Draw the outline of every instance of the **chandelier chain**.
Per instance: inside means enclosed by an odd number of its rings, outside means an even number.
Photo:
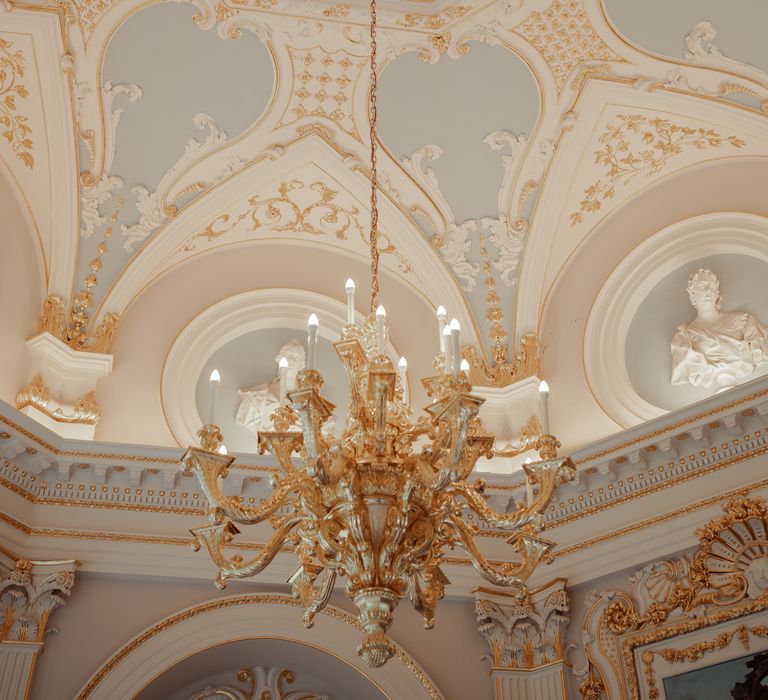
[[[378,218],[377,195],[378,184],[377,173],[377,107],[376,102],[377,94],[377,54],[376,31],[377,22],[376,7],[376,0],[371,0],[370,21],[371,49],[370,56],[371,76],[370,74],[371,84],[369,104],[369,115],[371,148],[370,152],[371,160],[371,195],[370,199],[371,207],[370,240],[371,274],[371,289],[370,312],[374,313],[377,307],[379,287],[378,278],[379,251],[378,246]]]

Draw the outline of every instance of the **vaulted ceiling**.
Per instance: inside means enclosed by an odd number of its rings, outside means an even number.
[[[683,288],[673,300],[657,339],[653,312],[643,298],[626,311],[630,347],[616,372],[651,408],[647,416],[612,408],[591,375],[589,319],[601,289],[634,249],[680,221],[727,212],[761,219],[768,215],[768,49],[761,35],[768,9],[761,0],[738,3],[611,0],[486,0],[471,2],[389,0],[379,4],[379,103],[382,300],[388,307],[393,351],[407,356],[412,377],[428,374],[437,343],[433,310],[441,303],[462,322],[463,338],[489,364],[493,342],[506,344],[512,357],[525,334],[536,333],[542,344],[543,376],[553,383],[553,421],[563,442],[577,446],[698,398],[649,379],[669,372],[664,351],[637,352],[645,337],[663,347],[663,334],[691,315]],[[104,410],[97,438],[170,445],[187,438],[168,422],[169,407],[183,398],[161,390],[177,340],[202,313],[257,289],[277,308],[294,292],[307,308],[343,299],[344,280],[351,276],[359,283],[358,312],[366,313],[369,194],[367,5],[363,2],[333,3],[311,0],[194,0],[178,2],[9,0],[0,10],[0,183],[7,250],[24,262],[5,269],[5,288],[39,304],[52,294],[85,313],[90,334],[109,313],[121,316],[111,347],[116,367],[96,392]],[[265,321],[211,340],[190,380],[189,402],[217,352],[242,387],[271,380],[271,360],[286,337],[303,335],[295,316],[277,313]],[[28,309],[15,315],[9,334],[2,398],[11,401],[27,370],[20,346],[35,328]],[[724,246],[682,259],[668,274],[706,258],[727,277],[741,251]],[[672,295],[680,280],[662,277],[656,295]],[[748,304],[744,289],[733,288],[734,303]],[[768,320],[768,310],[755,300],[752,312]],[[248,369],[248,353],[269,359]],[[753,258],[752,279],[765,271]]]

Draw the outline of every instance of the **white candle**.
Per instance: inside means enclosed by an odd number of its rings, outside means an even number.
[[[451,341],[451,349],[453,369],[454,373],[458,376],[460,369],[460,325],[457,319],[453,318],[450,323]]]
[[[446,345],[444,333],[444,330],[447,324],[447,313],[444,307],[440,305],[437,310],[437,314],[439,330],[439,336],[440,352],[445,353],[446,351]]]
[[[384,328],[386,317],[386,312],[383,306],[379,305],[376,310],[377,343],[377,350],[379,355],[384,355],[385,349],[385,341]]]
[[[286,402],[287,381],[288,361],[286,357],[281,357],[279,361],[279,395],[280,407],[285,406]]]
[[[540,419],[544,436],[550,434],[549,407],[549,388],[546,381],[542,381],[539,386]]]
[[[460,371],[463,373],[468,374],[470,370],[470,366],[467,360],[466,359],[462,359],[460,365]]]
[[[533,503],[534,497],[533,489],[533,485],[529,479],[526,472],[523,473],[526,475],[526,491],[527,505],[529,506]],[[525,464],[529,464],[532,462],[531,458],[526,458]]]
[[[210,390],[210,401],[208,419],[208,424],[214,424],[218,391],[221,380],[221,376],[218,370],[214,369],[211,373],[209,378]]]
[[[226,455],[228,454],[226,446],[223,443],[218,449],[218,453],[222,455]]]
[[[354,295],[355,293],[355,282],[350,278],[347,279],[345,287],[347,299],[347,325],[353,325],[355,321]]]
[[[308,350],[307,365],[308,369],[314,370],[316,367],[316,350],[319,321],[317,316],[313,312],[308,319]]]
[[[451,341],[451,329],[447,324],[442,333],[443,341],[442,343],[445,360],[444,365],[444,369],[446,373],[450,372],[452,367],[451,346],[450,339]]]
[[[402,386],[405,392],[406,383],[407,361],[405,357],[400,357],[398,364],[398,370]]]

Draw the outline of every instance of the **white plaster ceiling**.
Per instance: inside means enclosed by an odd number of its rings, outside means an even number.
[[[232,294],[280,286],[342,298],[340,280],[356,275],[359,313],[366,310],[368,191],[366,2],[330,4],[311,0],[282,0],[257,6],[206,0],[164,3],[117,0],[88,10],[72,3],[72,26],[63,35],[56,15],[26,7],[0,13],[0,36],[23,55],[25,71],[11,116],[27,118],[32,146],[0,142],[3,171],[29,213],[29,229],[39,242],[48,294],[60,295],[68,305],[90,290],[91,331],[108,312],[123,317],[114,342],[115,374],[100,383],[99,399],[106,411],[99,430],[110,438],[165,443],[173,431],[145,427],[162,412],[159,386],[163,363],[175,336],[202,311]],[[499,0],[467,4],[393,0],[380,4],[380,222],[388,249],[381,257],[383,288],[403,308],[388,308],[391,319],[416,314],[392,333],[400,352],[413,359],[413,377],[430,373],[431,356],[414,327],[426,328],[438,303],[462,320],[465,341],[486,357],[492,342],[489,316],[513,356],[524,333],[538,333],[545,345],[543,376],[559,383],[552,391],[578,416],[592,416],[589,429],[569,428],[574,446],[616,427],[587,389],[578,357],[583,337],[566,326],[552,327],[561,286],[583,303],[581,288],[601,285],[621,258],[606,251],[652,235],[653,226],[628,234],[609,223],[668,178],[693,177],[698,168],[768,156],[768,63],[760,31],[765,6],[756,0],[726,7],[713,2],[640,5],[622,0]],[[714,200],[733,211],[764,214],[764,206],[744,195],[756,183],[721,183],[698,195],[685,216],[704,214]],[[584,280],[584,248],[607,260],[597,279]],[[642,376],[667,374],[667,366],[648,354]],[[685,36],[706,20],[718,31],[693,42]],[[153,407],[144,422],[130,421],[140,405]],[[122,194],[126,204],[112,225],[111,217]],[[18,149],[31,151],[35,163],[25,162]],[[574,327],[589,315],[587,303]],[[661,215],[649,206],[641,216]],[[191,121],[199,112],[212,121]]]

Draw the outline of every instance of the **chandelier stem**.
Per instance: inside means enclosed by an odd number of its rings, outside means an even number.
[[[377,108],[376,104],[377,82],[377,54],[376,31],[377,22],[376,7],[376,0],[371,0],[370,9],[370,24],[371,46],[370,58],[371,74],[371,83],[369,105],[370,138],[371,144],[371,196],[370,200],[371,208],[370,236],[371,282],[370,314],[374,313],[378,304],[378,294],[379,290],[378,275],[379,252],[378,245],[378,218],[377,195],[378,186],[377,169]]]

